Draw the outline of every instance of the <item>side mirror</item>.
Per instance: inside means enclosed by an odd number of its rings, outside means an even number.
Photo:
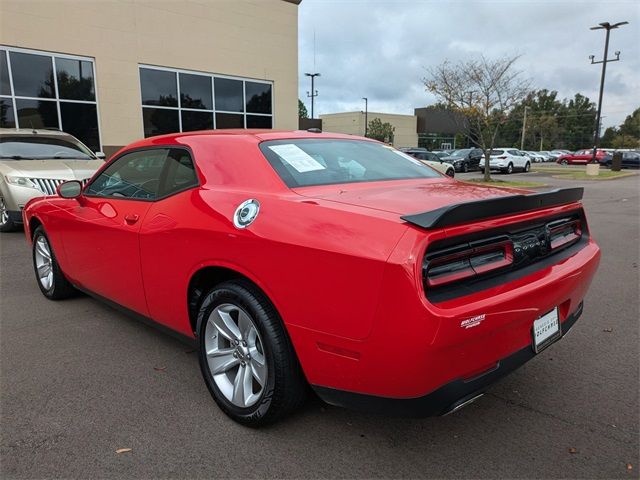
[[[81,194],[82,190],[82,185],[80,181],[74,180],[70,180],[72,181],[67,181],[61,184],[57,187],[57,192],[60,197],[70,199],[78,198]]]
[[[95,152],[95,156],[99,159],[104,160],[106,159],[106,157],[105,153],[100,151],[101,152]]]

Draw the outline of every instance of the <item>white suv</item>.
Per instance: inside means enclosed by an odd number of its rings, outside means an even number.
[[[511,148],[495,148],[491,150],[490,163],[490,170],[498,170],[504,173],[509,174],[515,170],[519,170],[526,173],[530,171],[531,158],[527,156],[524,152]],[[486,162],[484,159],[481,163],[481,171],[484,171]]]

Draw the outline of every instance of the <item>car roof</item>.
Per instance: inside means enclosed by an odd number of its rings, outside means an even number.
[[[28,129],[20,128],[22,129],[12,128],[0,128],[0,135],[17,135],[32,136],[36,135],[47,136],[63,136],[70,137],[71,135],[65,132],[55,129]]]

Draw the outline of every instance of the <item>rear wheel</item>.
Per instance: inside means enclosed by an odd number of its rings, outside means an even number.
[[[570,163],[565,159],[564,158],[561,162],[560,161],[561,165],[567,165]]]
[[[514,173],[513,172],[513,164],[511,163],[509,163],[506,169],[503,170],[503,173],[508,174]]]
[[[469,171],[469,167],[467,162],[464,162],[462,166],[462,171],[463,173],[467,173]]]
[[[12,231],[17,229],[17,225],[10,219],[9,212],[7,208],[3,197],[0,197],[0,232],[7,232]]]
[[[198,312],[199,356],[200,366],[205,382],[218,406],[232,419],[248,426],[257,427],[274,421],[292,411],[303,402],[306,390],[304,378],[295,353],[278,314],[272,304],[258,289],[248,282],[238,280],[223,283],[209,292],[204,299]]]
[[[455,175],[455,170],[454,168],[450,168],[446,170],[446,175],[453,178]]]
[[[65,277],[58,264],[54,253],[48,238],[42,226],[38,226],[34,232],[33,239],[32,253],[34,269],[39,288],[46,297],[53,300],[57,300],[67,298],[71,296],[76,292],[75,288],[71,285]]]
[[[530,164],[528,161],[525,165],[523,172],[524,171],[526,173],[530,171]]]

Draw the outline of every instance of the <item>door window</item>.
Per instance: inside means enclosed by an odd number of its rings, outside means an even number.
[[[124,155],[107,167],[87,188],[85,193],[92,196],[151,200],[157,199],[161,175],[170,149],[153,149],[133,152]]]
[[[165,197],[198,185],[198,179],[192,159],[186,150],[178,148],[162,148],[132,152],[124,155],[107,167],[87,188],[85,194],[92,196],[136,199],[143,200],[154,200]]]

